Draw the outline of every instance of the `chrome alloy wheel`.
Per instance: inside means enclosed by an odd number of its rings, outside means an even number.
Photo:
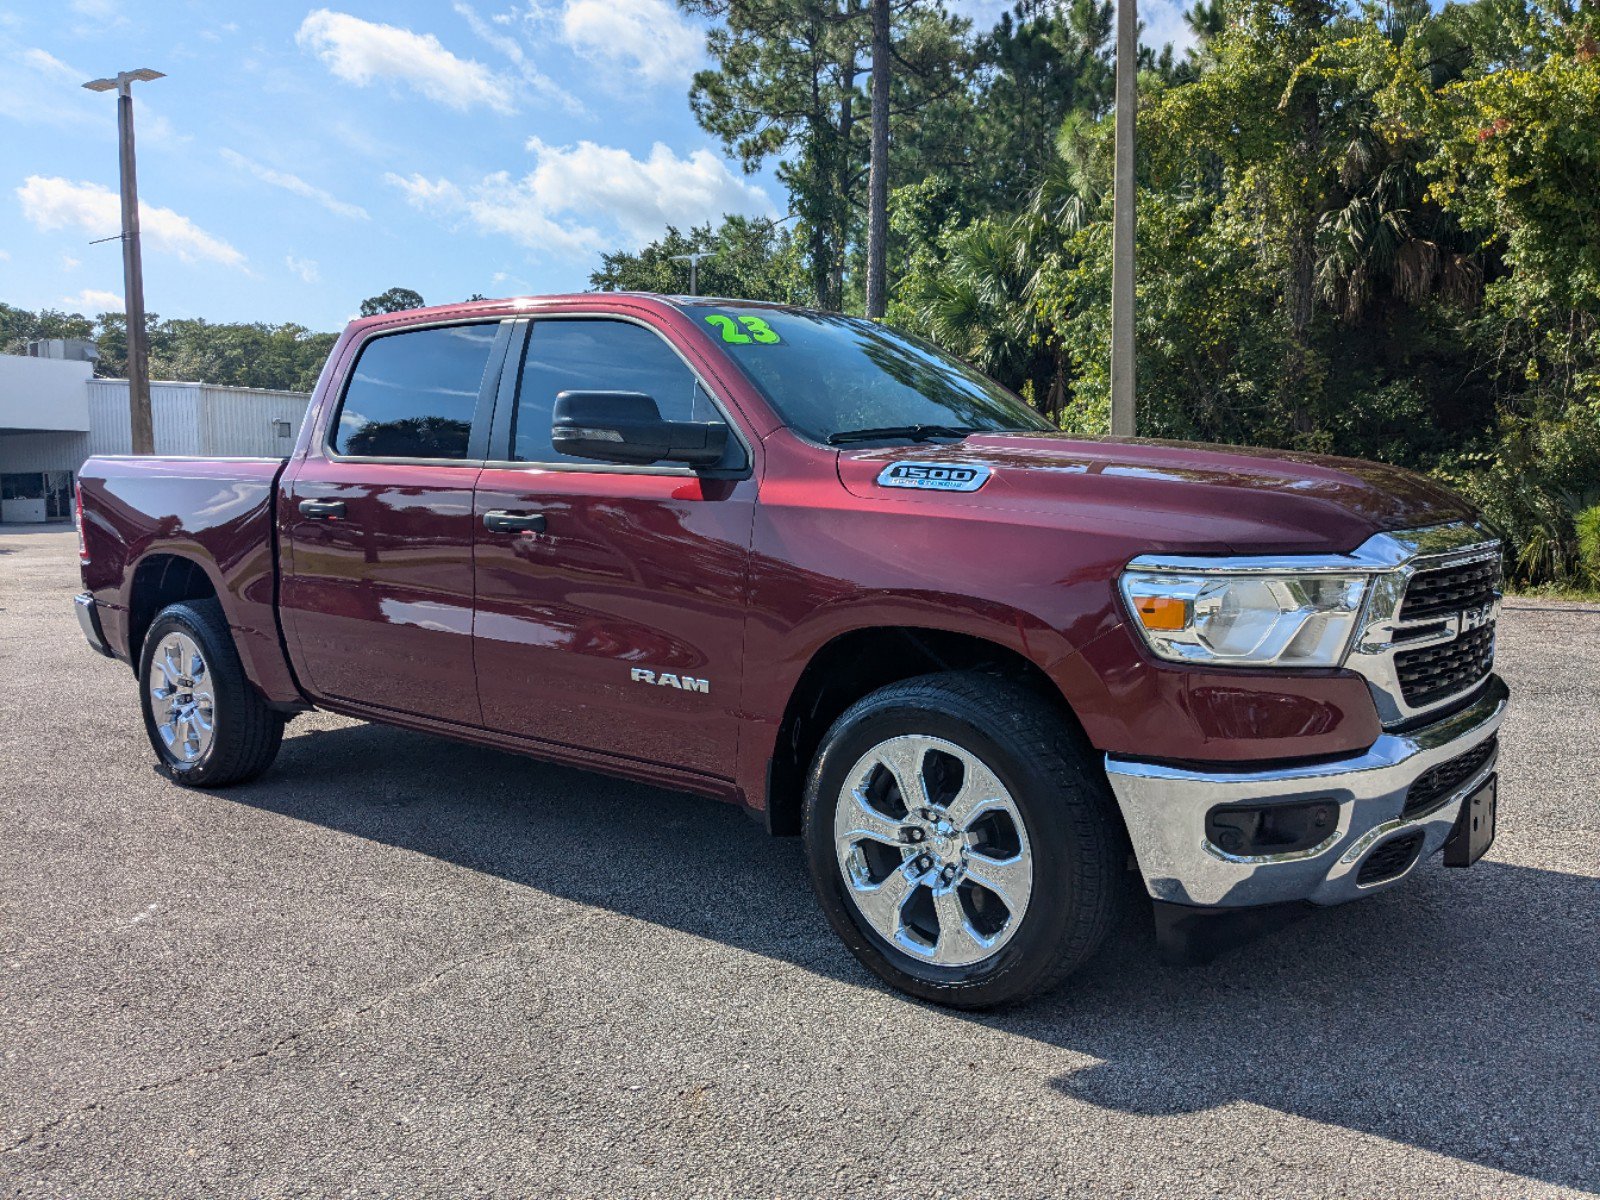
[[[1015,935],[1026,911],[1033,885],[1033,859],[1022,816],[1012,796],[994,773],[969,751],[943,739],[906,735],[887,739],[863,755],[850,771],[835,804],[834,837],[838,863],[854,906],[879,935],[918,960],[940,967],[968,967],[996,955]]]
[[[214,736],[215,700],[208,665],[195,640],[184,633],[175,631],[167,634],[157,647],[151,660],[149,684],[153,722],[171,757],[182,763],[192,763],[202,758],[212,744]]]

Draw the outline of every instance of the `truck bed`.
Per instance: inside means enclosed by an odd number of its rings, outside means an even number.
[[[286,458],[209,458],[98,456],[87,460],[79,474],[85,580],[111,654],[135,666],[144,629],[153,615],[129,604],[136,581],[154,572],[198,572],[222,605],[245,665],[271,701],[294,703],[301,699],[285,657],[275,607],[277,585],[274,510],[277,486]]]

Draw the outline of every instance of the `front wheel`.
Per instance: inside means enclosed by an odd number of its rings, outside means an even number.
[[[143,642],[140,671],[142,709],[148,737],[166,774],[186,786],[214,788],[242,782],[258,776],[272,764],[281,743],[285,717],[268,708],[246,677],[220,605],[214,601],[189,601],[166,606],[151,623]]]
[[[872,693],[841,716],[825,739],[810,773],[805,810],[805,837],[813,884],[828,920],[859,960],[894,987],[924,999],[968,1009],[1016,1002],[1055,986],[1094,953],[1118,918],[1124,837],[1107,787],[1069,735],[1062,714],[1023,687],[976,672],[922,676]]]

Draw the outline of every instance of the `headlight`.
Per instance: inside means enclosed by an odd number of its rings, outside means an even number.
[[[1145,642],[1159,657],[1174,661],[1210,665],[1304,667],[1336,667],[1341,665],[1356,632],[1369,575],[1278,570],[1279,559],[1268,572],[1141,570],[1137,560],[1121,575],[1121,589]]]

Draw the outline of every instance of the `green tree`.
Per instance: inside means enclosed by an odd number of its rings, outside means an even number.
[[[0,353],[21,354],[28,342],[39,339],[66,338],[86,339],[93,337],[95,322],[82,314],[46,309],[35,312],[0,303]]]
[[[716,65],[696,74],[690,93],[691,106],[702,127],[719,137],[747,171],[755,171],[769,159],[780,159],[776,174],[788,191],[818,305],[835,310],[844,306],[847,294],[846,273],[854,251],[859,248],[867,179],[870,105],[865,89],[872,56],[868,0],[678,0],[685,10],[716,20],[706,44]],[[967,62],[964,39],[968,26],[929,0],[899,0],[892,15],[896,69],[890,97],[897,159],[930,144],[912,135],[920,117],[945,114],[944,104],[960,91]],[[939,133],[948,132],[948,119],[928,122]]]
[[[815,303],[800,246],[784,226],[764,219],[729,214],[715,230],[709,223],[684,232],[669,226],[664,236],[638,250],[603,254],[601,267],[590,275],[590,285],[600,291],[636,291],[675,295],[688,292],[688,263],[674,260],[674,256],[714,250],[713,256],[700,262],[698,269],[699,291],[704,295],[795,304]]]
[[[1064,5],[1024,0],[1002,15],[995,29],[982,40],[980,52],[986,79],[977,108],[978,124],[976,143],[987,147],[981,161],[998,210],[1015,211],[1056,159],[1055,142],[1063,122],[1073,113],[1103,114],[1111,104],[1114,70],[1111,39],[1113,10],[1110,0],[1074,0]]]
[[[425,307],[425,302],[422,296],[411,288],[393,287],[384,292],[363,300],[360,306],[360,315],[364,317]]]

